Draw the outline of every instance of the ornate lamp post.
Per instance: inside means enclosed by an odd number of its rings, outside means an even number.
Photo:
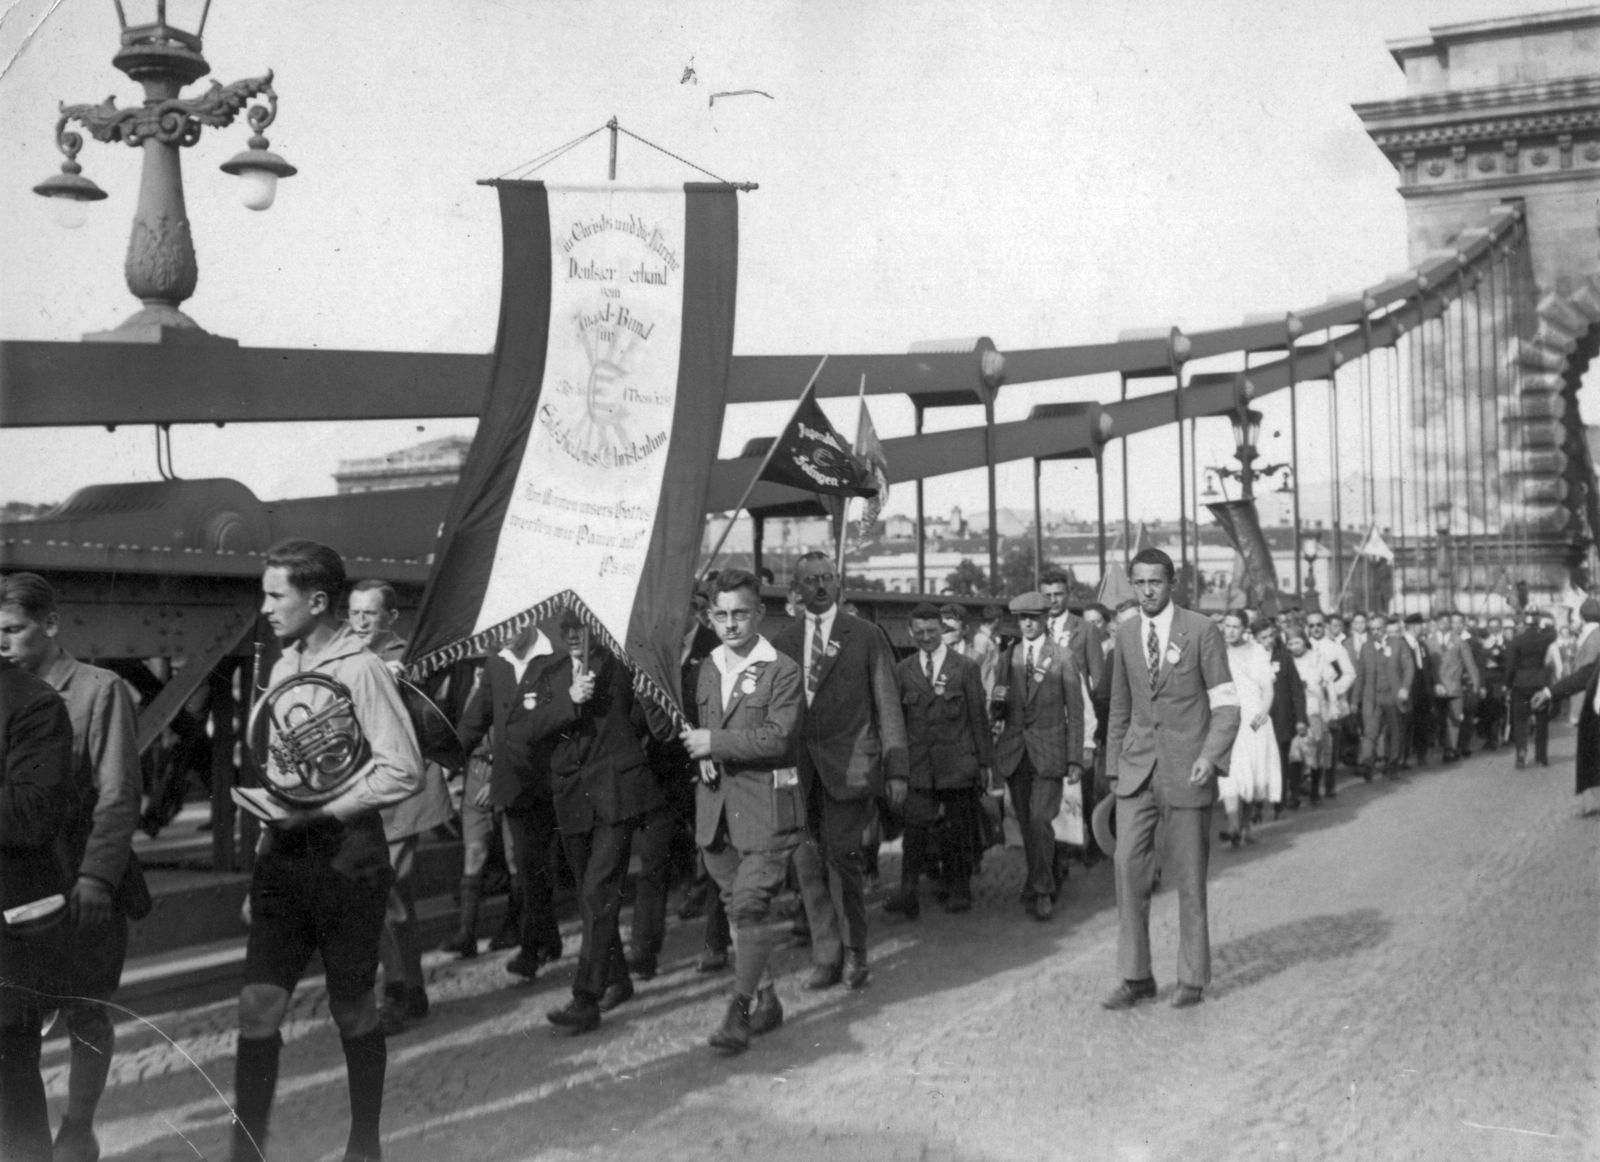
[[[1253,466],[1258,455],[1257,446],[1262,418],[1261,412],[1247,408],[1231,413],[1230,418],[1236,443],[1236,457],[1240,464],[1239,468],[1218,467],[1206,468],[1206,472],[1215,475],[1219,480],[1238,479],[1241,489],[1241,500],[1254,500],[1254,484],[1257,479],[1264,476],[1274,476],[1281,472],[1287,474],[1293,469],[1286,463],[1264,465],[1258,469]]]
[[[1320,609],[1320,601],[1317,593],[1315,567],[1316,561],[1326,555],[1325,547],[1315,535],[1304,537],[1300,547],[1301,555],[1306,563],[1305,584],[1302,596],[1302,608],[1308,611],[1314,608]]]
[[[85,204],[107,196],[85,176],[76,159],[84,140],[67,126],[75,121],[99,142],[121,141],[144,150],[141,186],[125,264],[127,287],[145,305],[113,331],[85,335],[90,340],[157,342],[198,338],[215,340],[178,308],[196,289],[198,270],[184,199],[179,149],[196,144],[204,127],[225,128],[258,95],[267,101],[249,109],[247,117],[253,132],[248,149],[221,165],[224,172],[244,177],[243,201],[252,210],[267,209],[274,199],[277,179],[294,175],[296,169],[270,150],[263,131],[274,122],[278,106],[271,73],[224,86],[214,82],[207,92],[187,100],[179,96],[181,89],[211,71],[201,53],[202,35],[210,0],[206,0],[193,33],[167,23],[167,0],[155,0],[152,20],[129,25],[122,0],[116,0],[122,46],[111,63],[145,88],[144,105],[120,110],[113,96],[98,105],[61,105],[56,129],[57,145],[66,158],[59,173],[34,187],[35,192],[56,201],[58,220],[70,227],[82,224]]]

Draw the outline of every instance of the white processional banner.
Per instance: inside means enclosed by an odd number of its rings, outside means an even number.
[[[492,570],[473,632],[498,625],[563,592],[571,591],[617,643],[624,642],[657,514],[676,406],[683,309],[683,251],[686,199],[683,189],[644,189],[608,186],[548,190],[552,269],[548,349],[537,410],[498,540]]]

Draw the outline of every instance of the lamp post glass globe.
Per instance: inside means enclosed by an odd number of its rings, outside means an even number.
[[[50,199],[51,214],[57,225],[65,229],[72,230],[78,229],[86,223],[88,215],[86,203],[80,200],[64,197],[55,197]]]
[[[274,202],[279,175],[271,171],[259,169],[249,169],[240,173],[241,187],[241,200],[246,207],[254,211],[262,211],[271,207]]]

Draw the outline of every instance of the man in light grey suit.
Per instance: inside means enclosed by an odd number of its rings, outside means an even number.
[[[1240,708],[1220,630],[1207,618],[1171,604],[1174,562],[1161,550],[1145,549],[1132,558],[1132,579],[1141,613],[1117,629],[1107,742],[1108,768],[1117,798],[1115,872],[1119,917],[1118,969],[1123,982],[1101,1002],[1107,1009],[1125,1009],[1155,996],[1148,928],[1156,827],[1161,822],[1167,837],[1166,874],[1178,887],[1180,930],[1177,988],[1171,1003],[1180,1008],[1200,1003],[1211,974],[1206,898],[1210,814],[1217,797],[1216,778],[1226,767],[1240,720]]]

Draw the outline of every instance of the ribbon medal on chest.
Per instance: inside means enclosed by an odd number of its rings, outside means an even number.
[[[534,690],[523,694],[522,703],[524,710],[531,711],[535,709],[538,704],[538,694]]]
[[[837,656],[839,651],[839,642],[831,640],[826,643],[825,650],[826,657],[832,658]]]
[[[1165,656],[1165,661],[1168,666],[1175,666],[1181,658],[1181,648],[1175,643],[1169,643]]]
[[[941,672],[937,677],[933,686],[933,690],[936,696],[942,696],[945,694],[947,682],[947,675]]]
[[[754,693],[762,672],[765,667],[765,663],[754,663],[742,673],[737,690],[741,696],[748,696]]]

